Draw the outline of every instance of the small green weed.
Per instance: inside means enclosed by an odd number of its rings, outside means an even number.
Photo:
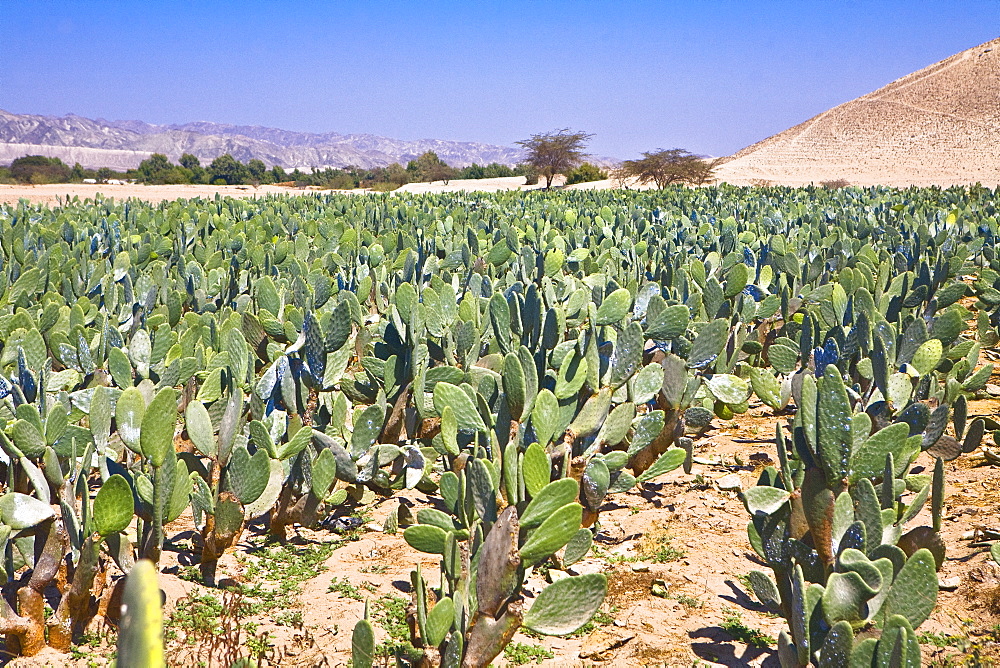
[[[346,579],[339,579],[334,576],[328,588],[328,592],[340,594],[341,597],[361,601],[363,597],[359,588],[353,585]]]
[[[270,647],[270,636],[266,633],[258,635],[258,624],[250,619],[253,607],[242,592],[233,590],[224,592],[221,599],[209,593],[194,594],[178,600],[175,610],[165,624],[164,637],[168,646],[168,659],[171,664],[182,665],[198,665],[210,661],[222,661],[221,665],[232,665],[240,660],[261,661]]]
[[[918,642],[923,645],[929,645],[941,648],[950,647],[957,647],[967,642],[967,638],[960,636],[954,636],[939,632],[923,632],[918,635]]]
[[[698,598],[682,593],[672,597],[687,608],[699,609],[703,607],[704,603]]]
[[[731,610],[725,610],[723,621],[719,626],[736,640],[742,642],[747,645],[762,648],[767,648],[775,644],[775,639],[767,635],[758,629],[754,629],[747,626],[739,613]]]
[[[70,650],[73,660],[87,659],[102,645],[102,636],[98,634],[85,632],[79,639],[79,642],[72,645]],[[116,642],[116,637],[109,637],[108,642],[113,646]]]
[[[375,650],[375,655],[382,658],[387,665],[390,658],[413,656],[416,652],[409,640],[409,629],[406,618],[407,599],[400,597],[389,595],[375,600],[372,606],[372,618],[390,637],[378,645]]]
[[[324,564],[336,547],[333,543],[302,545],[265,543],[250,550],[259,558],[238,557],[246,582],[240,588],[241,592],[252,601],[251,614],[266,614],[276,611],[285,611],[299,606],[298,597],[304,582],[317,576],[325,570]]]
[[[180,579],[198,584],[203,584],[203,578],[200,569],[196,566],[183,566],[178,568],[177,574]]]
[[[531,663],[541,664],[544,659],[554,658],[554,654],[549,650],[539,645],[531,645],[517,642],[513,642],[504,647],[504,657],[509,664],[519,666]]]
[[[295,610],[293,611],[287,611],[274,615],[273,620],[276,625],[297,628],[303,626],[303,614],[301,610]]]
[[[650,561],[654,563],[665,563],[677,561],[685,557],[687,553],[683,550],[675,547],[671,543],[673,538],[662,526],[656,526],[642,538],[637,546],[636,559],[642,561]]]

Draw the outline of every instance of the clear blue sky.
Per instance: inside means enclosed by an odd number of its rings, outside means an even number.
[[[566,126],[594,133],[592,153],[627,159],[646,149],[680,147],[712,155],[727,154],[950,55],[1000,36],[1000,0],[802,0],[785,2],[694,0],[688,2],[572,1],[352,1],[144,2],[37,2],[0,0],[0,108],[17,113],[65,114],[166,123],[200,120],[273,126],[292,130],[370,133],[406,139],[427,137],[508,144],[536,133]]]

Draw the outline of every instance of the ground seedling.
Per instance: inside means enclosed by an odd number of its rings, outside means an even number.
[[[774,638],[757,629],[747,626],[738,612],[728,609],[724,611],[723,620],[719,627],[729,634],[732,638],[749,646],[761,648],[767,648],[773,646],[776,642]]]
[[[230,590],[223,593],[221,598],[209,593],[193,594],[178,601],[174,612],[166,622],[164,634],[168,650],[168,658],[173,665],[231,666],[242,660],[254,662],[248,665],[261,665],[270,647],[268,633],[258,634],[259,624],[252,619],[252,607],[242,592]]]
[[[535,645],[516,642],[511,642],[504,650],[504,657],[509,665],[519,666],[532,663],[541,664],[543,660],[553,658],[554,654],[546,648],[539,645]]]
[[[340,579],[335,577],[332,580],[327,590],[332,593],[337,593],[342,597],[360,601],[364,599],[359,588],[351,584],[346,578]]]
[[[665,563],[678,561],[686,556],[686,552],[672,545],[673,537],[664,527],[657,525],[647,533],[646,533],[638,543],[635,558],[639,561],[649,561],[655,563]]]

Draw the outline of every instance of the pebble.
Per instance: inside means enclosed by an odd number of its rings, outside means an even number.
[[[600,573],[606,571],[606,564],[602,561],[588,561],[579,562],[567,568],[568,573],[572,575],[581,575],[593,573]]]
[[[551,584],[559,580],[570,576],[564,571],[556,569],[549,569],[548,574],[548,579]]]
[[[742,482],[738,474],[733,473],[724,476],[715,482],[720,491],[735,491],[737,492],[742,491]]]
[[[649,572],[650,568],[648,564],[644,563],[631,563],[631,570],[634,572]]]
[[[1000,396],[1000,385],[992,384],[986,384],[985,387],[986,392],[992,396]]]
[[[939,581],[939,589],[946,591],[954,591],[959,587],[960,583],[960,577],[956,576],[951,577],[943,579]]]

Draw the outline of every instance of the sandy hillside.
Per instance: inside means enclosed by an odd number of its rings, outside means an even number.
[[[876,91],[836,107],[805,122],[740,151],[717,170],[718,179],[739,185],[764,181],[789,186],[841,179],[856,185],[882,184],[895,186],[968,184],[978,182],[995,187],[1000,181],[1000,38],[960,53],[900,79]]]

